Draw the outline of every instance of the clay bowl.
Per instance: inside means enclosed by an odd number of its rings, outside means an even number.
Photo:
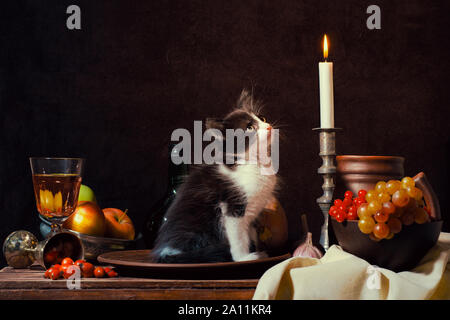
[[[367,261],[371,264],[397,272],[410,270],[415,267],[426,254],[436,243],[442,227],[442,221],[435,221],[421,225],[417,224],[413,224],[409,226],[403,226],[402,231],[389,240],[382,240],[378,242],[371,240],[368,235],[364,234],[359,230],[357,221],[347,221],[340,223],[332,218],[331,223],[340,246],[346,251]]]
[[[339,244],[344,250],[361,258],[372,264],[397,272],[409,270],[415,267],[425,255],[436,243],[442,227],[441,214],[438,200],[424,173],[422,172],[413,177],[417,186],[423,191],[425,202],[431,210],[432,222],[423,224],[413,224],[409,226],[403,226],[402,231],[389,240],[382,240],[378,242],[371,240],[369,236],[360,232],[357,221],[347,221],[341,224],[331,217],[331,224],[336,238]],[[371,190],[379,180],[401,179],[404,175],[403,164],[405,158],[382,156],[337,156],[338,190],[351,190],[355,195],[360,189]],[[339,192],[335,197],[341,197]]]

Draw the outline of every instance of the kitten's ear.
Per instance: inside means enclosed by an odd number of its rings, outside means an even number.
[[[207,118],[205,121],[205,125],[206,129],[217,129],[221,131],[225,130],[224,129],[223,119],[213,118]]]
[[[247,111],[251,111],[252,107],[253,98],[249,91],[246,89],[244,89],[241,93],[241,94],[237,102],[237,107],[241,109],[243,109]]]
[[[237,102],[237,108],[238,108],[251,113],[257,114],[259,113],[261,108],[262,108],[260,101],[255,100],[252,94],[247,89],[243,89],[239,98]]]

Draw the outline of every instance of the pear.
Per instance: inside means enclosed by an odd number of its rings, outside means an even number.
[[[92,202],[97,203],[97,201],[94,193],[92,189],[86,185],[81,184],[78,198],[78,202],[84,201],[88,201]]]

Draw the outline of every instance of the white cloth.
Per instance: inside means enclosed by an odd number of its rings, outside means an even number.
[[[288,259],[274,266],[265,272],[258,283],[253,299],[299,299],[303,300],[312,299],[399,299],[403,300],[410,299],[450,299],[450,264],[448,264],[450,253],[450,233],[441,233],[437,243],[413,270],[396,273],[387,269],[372,266],[366,261],[344,251],[339,246],[333,245],[321,259],[305,258],[296,257]]]

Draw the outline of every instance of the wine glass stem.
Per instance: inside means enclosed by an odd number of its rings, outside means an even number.
[[[53,222],[51,225],[51,234],[60,233],[62,228],[60,223]]]

